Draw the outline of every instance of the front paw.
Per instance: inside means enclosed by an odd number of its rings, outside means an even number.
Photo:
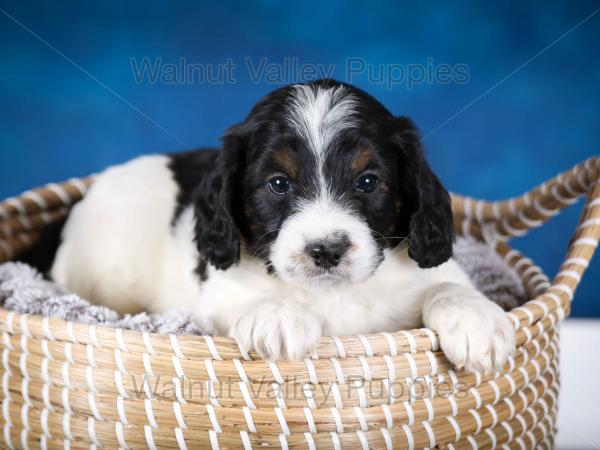
[[[459,369],[463,368],[468,371],[491,372],[500,370],[515,350],[515,333],[511,323],[504,311],[476,290],[464,287],[457,288],[453,287],[446,292],[442,291],[430,303],[424,312],[424,324],[438,333],[441,347],[449,361]]]
[[[286,359],[291,360],[300,360],[316,350],[321,334],[321,326],[317,318],[296,305],[277,302],[264,302],[246,311],[232,326],[229,331],[229,336],[234,337],[248,350],[255,350],[263,359],[272,360]]]

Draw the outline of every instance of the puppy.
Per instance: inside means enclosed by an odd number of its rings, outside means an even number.
[[[244,122],[229,129],[223,137],[223,149],[142,157],[99,174],[86,197],[75,206],[65,226],[51,274],[57,282],[90,300],[128,314],[143,310],[156,312],[182,306],[190,308],[208,333],[235,337],[242,346],[268,359],[301,359],[316,349],[321,336],[370,333],[415,328],[423,325],[437,331],[443,351],[455,366],[476,372],[498,370],[515,348],[514,330],[502,309],[477,291],[451,256],[453,241],[452,212],[448,193],[425,161],[418,131],[409,119],[395,116],[368,94],[350,85],[328,80],[282,87],[258,101]]]

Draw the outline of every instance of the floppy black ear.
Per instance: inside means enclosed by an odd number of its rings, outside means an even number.
[[[201,264],[209,263],[219,269],[224,270],[239,262],[240,256],[240,231],[237,224],[236,201],[241,174],[245,165],[245,148],[247,141],[243,132],[242,126],[236,126],[227,131],[223,138],[223,147],[216,159],[216,166],[213,171],[204,178],[194,191],[194,206],[196,223],[195,228],[195,238],[198,249],[204,260]]]
[[[400,117],[395,120],[396,131],[393,137],[394,143],[399,147],[401,154],[399,161],[399,173],[401,189],[401,201],[405,210],[401,215],[400,232],[404,232],[409,237],[409,256],[418,263],[420,268],[428,268],[440,265],[451,257],[454,238],[453,219],[449,194],[440,181],[430,168],[424,157],[420,135],[416,127],[408,118]]]

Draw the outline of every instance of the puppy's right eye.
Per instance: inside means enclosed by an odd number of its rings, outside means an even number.
[[[277,195],[284,195],[292,190],[292,186],[289,180],[282,176],[277,176],[272,178],[268,182],[268,186],[271,191],[272,192]]]
[[[379,178],[375,175],[371,173],[368,173],[361,176],[357,181],[355,186],[357,190],[363,193],[368,193],[373,192],[379,183]]]

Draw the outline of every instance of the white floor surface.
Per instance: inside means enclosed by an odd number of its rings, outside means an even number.
[[[568,319],[561,325],[560,338],[560,354],[561,390],[559,403],[558,432],[556,443],[556,449],[563,450],[600,449],[600,320],[588,320]]]

